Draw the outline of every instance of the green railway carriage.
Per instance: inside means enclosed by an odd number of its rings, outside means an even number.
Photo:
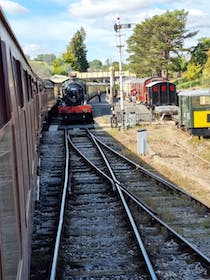
[[[182,92],[178,94],[179,102],[179,122],[180,126],[184,127],[189,130],[191,134],[198,136],[210,137],[210,92],[205,90],[200,90],[198,91]]]

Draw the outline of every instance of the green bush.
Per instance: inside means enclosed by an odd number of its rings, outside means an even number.
[[[204,84],[202,79],[201,78],[189,81],[188,81],[184,78],[180,78],[182,79],[175,80],[174,82],[176,85],[178,90],[179,89],[189,89],[193,87],[205,87],[205,84]]]

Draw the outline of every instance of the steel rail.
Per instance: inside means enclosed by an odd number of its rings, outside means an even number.
[[[158,182],[160,182],[162,183],[170,189],[174,191],[176,191],[183,194],[187,196],[192,200],[197,203],[198,203],[207,209],[207,211],[210,211],[210,208],[199,200],[188,193],[176,185],[168,181],[162,177],[150,171],[136,163],[130,159],[129,159],[104,143],[93,134],[90,131],[89,134],[90,132],[99,144],[100,144],[108,150],[109,150],[118,156],[122,158],[137,169],[141,171],[144,174],[152,178]]]
[[[142,254],[147,268],[151,279],[153,280],[157,280],[158,279],[156,275],[153,267],[151,262],[144,245],[142,240],[135,222],[130,210],[125,200],[124,195],[123,195],[118,181],[117,181],[115,176],[113,172],[110,173],[113,175],[113,178],[109,178],[109,181],[112,181],[112,185],[115,185],[127,215],[134,232],[135,236]],[[75,146],[71,140],[70,141],[71,144],[78,153],[95,169],[98,170],[98,168],[83,155]],[[102,149],[99,148],[101,155],[103,154],[103,158],[108,169],[111,170],[111,167],[102,150]],[[106,177],[108,177],[104,172],[100,171],[100,174]],[[96,146],[97,147],[98,147],[97,143]]]
[[[127,190],[125,186],[123,186],[120,184],[119,186],[123,192],[127,194],[134,202],[146,212],[156,221],[164,227],[172,234],[174,235],[176,239],[180,241],[193,252],[197,255],[199,256],[199,260],[202,260],[205,265],[207,265],[208,269],[210,268],[210,259],[207,257],[201,252],[193,245],[189,242],[183,237],[179,234],[172,228],[157,216],[154,213],[154,212],[149,209],[143,204],[142,204],[140,200],[134,196],[131,192]]]
[[[55,245],[52,264],[51,268],[50,279],[50,280],[54,280],[56,276],[57,263],[59,247],[60,245],[61,234],[63,225],[64,214],[65,206],[66,199],[68,186],[69,172],[69,151],[67,137],[67,133],[65,129],[65,176],[63,189],[61,206],[60,209],[59,221],[58,228],[57,232]]]
[[[103,172],[89,160],[86,156],[82,154],[79,150],[73,143],[70,137],[71,136],[68,136],[68,140],[73,149],[86,161],[89,166],[90,166],[101,176],[112,185],[112,188],[114,192],[116,188],[115,185],[114,181],[106,174]]]
[[[156,280],[158,279],[155,273],[154,269],[147,252],[141,237],[136,224],[133,217],[129,207],[122,192],[122,189],[118,183],[116,183],[117,189],[125,210],[129,219],[131,225],[133,229],[136,239],[138,243],[145,262],[149,273],[152,280]]]
[[[111,176],[112,176],[113,181],[118,184],[121,185],[121,184],[117,179],[112,169],[106,156],[100,146],[97,142],[93,134],[87,129],[86,130],[87,132],[91,138],[91,139],[97,148],[104,160],[105,164],[106,164]],[[138,201],[148,209],[155,214],[156,212],[139,198],[138,198],[134,195],[133,195]]]
[[[112,169],[106,156],[101,148],[97,142],[95,138],[91,132],[90,134],[90,132],[87,128],[86,131],[90,137],[93,143],[98,150],[104,162],[107,167],[112,178],[115,182],[119,182],[118,181]]]
[[[151,216],[159,223],[163,226],[172,234],[176,237],[176,239],[180,240],[193,252],[197,255],[198,255],[201,260],[209,267],[210,265],[210,259],[207,257],[192,244],[186,239],[179,234],[173,229],[158,217],[155,214],[153,210],[152,210],[143,203],[139,199],[126,189],[126,187],[121,184],[116,178],[115,175],[112,178],[113,180],[116,184],[117,188],[123,191],[124,192],[136,203],[145,211]],[[95,138],[95,142],[99,141],[98,142],[106,146],[104,143],[99,140],[89,131],[88,132],[91,136],[91,138]],[[109,164],[107,159],[105,155],[102,156],[106,158],[107,165],[108,164]],[[127,158],[123,156],[123,158],[127,160]],[[100,150],[103,155],[103,152],[100,148]],[[111,166],[109,166],[109,169],[111,169]],[[120,155],[120,154],[116,152],[116,153]],[[112,174],[114,174],[113,171]]]

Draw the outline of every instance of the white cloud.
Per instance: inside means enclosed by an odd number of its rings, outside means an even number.
[[[79,17],[96,17],[96,18],[110,14],[114,15],[115,14],[119,15],[122,13],[131,12],[137,10],[141,11],[140,10],[149,6],[151,2],[155,2],[150,0],[146,1],[142,0],[135,0],[131,1],[123,0],[120,1],[116,0],[105,0],[107,1],[101,0],[82,0],[73,3],[69,5],[69,12],[73,15]]]
[[[188,29],[191,31],[199,31],[195,38],[208,37],[209,37],[209,32],[210,22],[208,13],[204,10],[203,11],[199,9],[189,9],[188,22]]]
[[[24,51],[31,56],[43,53],[53,53],[58,54],[64,52],[66,48],[76,31],[82,26],[86,32],[86,38],[85,43],[88,51],[87,55],[90,60],[95,58],[100,59],[112,58],[114,60],[118,60],[118,54],[116,46],[116,34],[114,30],[114,25],[118,16],[120,17],[121,23],[140,23],[147,18],[164,13],[166,10],[183,9],[189,12],[187,24],[188,31],[201,30],[195,38],[208,37],[210,33],[210,17],[208,14],[210,10],[210,4],[204,0],[180,0],[176,1],[164,0],[106,0],[44,0],[29,1],[27,5],[29,8],[32,1],[33,5],[30,9],[30,17],[11,17],[10,23],[19,41],[24,47]],[[16,12],[27,12],[29,11],[17,3],[27,3],[24,1],[16,0],[17,2],[5,0],[0,0],[0,4],[3,6],[4,10]],[[122,30],[122,42],[125,46],[122,51],[126,51],[126,41],[132,33],[131,29]],[[44,2],[46,11],[40,4]],[[37,12],[39,5],[42,13]]]
[[[189,12],[189,16],[198,17],[203,17],[208,16],[208,13],[203,11],[199,9],[190,9],[188,10]]]
[[[49,18],[35,17],[37,18],[31,18],[31,21],[26,25],[24,20],[18,21],[14,24],[12,25],[19,30],[19,34],[23,37],[26,37],[28,41],[29,39],[33,41],[33,37],[37,40],[48,42],[53,41],[68,40],[72,39],[73,34],[81,27],[76,23],[65,20],[66,19],[61,20],[59,19],[57,20]],[[34,28],[34,22],[36,22],[36,28]]]
[[[29,45],[24,45],[23,47],[24,53],[34,55],[32,54],[37,55],[35,54],[40,53],[44,50],[43,49],[40,45],[34,44],[27,44]]]
[[[0,7],[1,5],[3,9],[7,12],[11,14],[24,14],[29,12],[28,9],[27,9],[19,4],[19,3],[7,0],[0,0]]]

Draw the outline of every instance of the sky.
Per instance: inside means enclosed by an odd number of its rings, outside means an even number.
[[[119,16],[121,24],[134,23],[140,23],[146,19],[155,15],[160,15],[168,10],[183,9],[189,13],[186,27],[190,31],[199,31],[195,38],[186,42],[187,46],[194,46],[198,43],[198,39],[204,37],[210,37],[210,2],[207,0],[178,0],[174,1],[168,0],[72,0],[22,0],[18,1],[6,0],[0,0],[0,5],[9,23],[25,54],[33,58],[40,54],[54,54],[58,57],[67,50],[66,48],[72,39],[75,33],[83,27],[86,33],[85,43],[87,52],[87,60],[91,61],[95,59],[101,60],[104,63],[107,59],[111,62],[118,61],[119,55],[119,48],[117,48],[117,35],[113,28]],[[126,59],[128,55],[126,51],[126,41],[132,34],[132,29],[121,29],[122,61],[126,63]]]

